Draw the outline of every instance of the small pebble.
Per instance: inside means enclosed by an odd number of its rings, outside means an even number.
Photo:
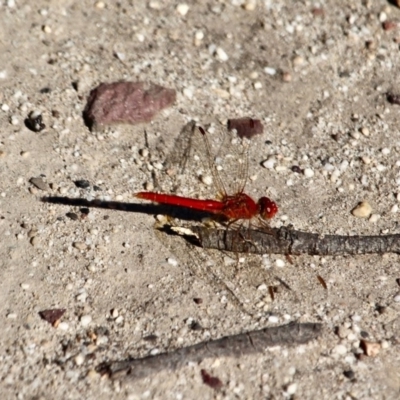
[[[30,286],[30,285],[26,283],[22,283],[21,286],[22,289],[24,290],[28,290]]]
[[[77,214],[72,212],[68,213],[65,215],[72,220],[78,220],[79,218]]]
[[[47,183],[43,181],[43,179],[39,177],[38,178],[34,178],[34,177],[30,179],[29,182],[37,188],[44,191],[48,189],[48,187]]]
[[[262,166],[267,169],[273,169],[276,162],[277,161],[273,158],[270,158],[262,162]]]
[[[213,181],[212,177],[208,175],[204,175],[206,176],[201,176],[201,182],[208,186],[212,185]]]
[[[372,342],[365,340],[361,340],[360,342],[360,346],[362,349],[365,355],[370,356],[368,357],[373,357],[377,356],[380,351],[381,347],[381,345],[380,344],[376,342]]]
[[[74,360],[76,365],[79,366],[83,364],[85,359],[84,355],[80,353],[80,354],[77,355]]]
[[[372,214],[369,219],[369,222],[374,223],[375,223],[380,219],[380,215],[378,214]]]
[[[184,3],[182,3],[178,5],[176,9],[179,14],[183,16],[184,16],[188,13],[189,9],[189,5]]]
[[[39,111],[34,111],[30,112],[27,119],[25,120],[25,124],[27,128],[34,132],[39,132],[45,129],[47,127],[46,126],[43,121],[43,117]]]
[[[98,346],[103,345],[107,343],[108,343],[109,340],[107,336],[103,335],[99,336],[98,336],[96,340],[96,345]]]
[[[74,182],[75,184],[78,188],[81,188],[85,189],[90,187],[90,182],[87,180],[78,180]]]
[[[282,75],[282,80],[285,82],[291,82],[292,80],[292,75],[288,72],[283,72]]]
[[[393,299],[394,301],[395,302],[400,303],[400,293],[399,293],[395,295]]]
[[[285,262],[281,259],[277,259],[275,262],[275,264],[276,266],[281,268],[285,266]]]
[[[297,383],[293,383],[291,384],[287,387],[286,392],[289,396],[293,396],[297,390]]]
[[[73,247],[74,247],[79,250],[85,250],[87,247],[86,243],[79,241],[73,243]]]
[[[243,4],[243,8],[247,11],[254,11],[257,5],[257,0],[248,0]]]
[[[66,322],[62,322],[58,324],[58,329],[65,331],[69,329],[69,324]]]
[[[300,56],[296,56],[292,61],[294,66],[298,66],[303,64],[304,63],[304,59]]]
[[[365,137],[369,137],[370,133],[369,129],[367,127],[363,127],[362,129],[361,127],[361,132]]]
[[[87,266],[87,270],[90,272],[96,272],[96,266],[94,264],[90,264]]]
[[[104,9],[105,7],[105,3],[102,1],[98,1],[98,3],[97,1],[95,5],[96,7],[96,8],[100,9]]]
[[[269,67],[265,67],[264,70],[265,73],[272,76],[276,75],[277,72],[275,68]]]
[[[168,264],[173,265],[171,266],[176,266],[178,265],[178,261],[176,259],[172,258],[168,258],[167,260]]]
[[[314,171],[310,168],[305,168],[304,171],[304,173],[303,171],[305,177],[310,178],[314,176]]]
[[[11,115],[10,122],[13,125],[17,125],[19,124],[19,120],[17,116],[13,115],[12,117]]]
[[[372,211],[372,207],[371,206],[368,202],[364,201],[362,202],[361,202],[351,211],[353,215],[354,216],[358,218],[367,218],[371,215]]]
[[[9,319],[15,319],[17,318],[17,314],[15,313],[9,313],[5,316]]]
[[[345,355],[347,353],[347,349],[346,346],[342,345],[343,344],[339,344],[335,346],[332,351],[334,354],[341,355]]]
[[[119,316],[119,313],[118,308],[117,310],[116,308],[112,310],[111,312],[111,316],[114,320],[115,319]]]
[[[124,320],[123,316],[120,315],[120,316],[115,319],[115,323],[117,324],[121,324]]]
[[[279,318],[277,316],[271,315],[270,317],[269,315],[268,322],[273,323],[277,323],[279,322]]]
[[[192,99],[194,94],[192,88],[184,88],[183,91],[183,95],[189,99]]]
[[[219,46],[216,50],[216,54],[219,60],[223,62],[227,61],[229,58],[229,57],[225,51],[221,48]]]
[[[350,370],[347,370],[343,372],[344,376],[349,379],[351,380],[354,379],[355,375],[354,371]]]
[[[254,87],[257,91],[258,90],[262,89],[262,83],[259,81],[258,81],[254,83]]]
[[[101,377],[99,373],[95,370],[94,369],[90,369],[87,374],[86,377],[91,380],[96,380],[100,378]]]
[[[3,105],[2,103],[1,110],[6,112],[10,110],[8,109],[10,109],[8,105],[4,103]]]
[[[256,290],[263,291],[267,289],[267,285],[264,283],[260,285],[256,288],[258,289]]]
[[[85,315],[81,317],[80,320],[81,325],[85,327],[89,325],[92,321],[92,317],[89,315]]]

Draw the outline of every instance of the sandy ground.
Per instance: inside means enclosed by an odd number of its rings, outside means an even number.
[[[173,186],[173,179],[157,167],[163,163],[182,127],[193,118],[203,124],[244,116],[262,119],[265,133],[254,141],[247,192],[257,198],[265,194],[275,199],[281,208],[272,226],[293,224],[295,228],[319,233],[380,234],[399,232],[398,220],[400,149],[400,107],[387,102],[386,92],[400,92],[398,67],[400,31],[396,24],[381,23],[400,19],[400,10],[384,0],[260,1],[254,3],[237,0],[188,3],[188,9],[170,1],[42,1],[4,0],[0,2],[0,89],[1,181],[0,214],[1,256],[0,283],[0,381],[2,398],[35,399],[185,399],[203,398],[396,399],[400,397],[399,314],[398,255],[392,254],[330,257],[294,256],[291,264],[284,255],[246,256],[238,275],[226,255],[197,249],[189,253],[180,237],[161,238],[154,228],[154,215],[138,205],[132,212],[92,207],[87,215],[80,205],[42,203],[41,196],[137,203],[132,194],[153,183],[151,168],[154,164],[158,183],[167,191]],[[169,351],[213,338],[291,322],[322,322],[325,328],[320,338],[307,345],[267,349],[262,353],[233,358],[211,358],[171,371],[162,371],[135,381],[113,381],[97,374],[94,369],[102,362]],[[151,123],[132,126],[118,126],[90,133],[81,116],[89,91],[100,83],[122,80],[149,81],[177,90],[177,104],[159,114]],[[47,129],[35,133],[25,127],[24,120],[32,110],[41,111]],[[63,308],[67,309],[56,329],[38,316],[39,310]],[[276,275],[293,289],[280,291],[272,303],[266,287]],[[363,199],[373,207],[371,218],[355,218],[350,211]],[[191,173],[189,183],[179,193],[197,195],[207,188]],[[223,388],[217,392],[202,382],[201,368],[222,380]],[[362,338],[378,345],[375,356],[365,356],[359,346]],[[40,177],[49,185],[41,190],[28,183],[32,177]],[[92,186],[80,190],[74,182],[85,178]],[[316,275],[324,277],[328,291],[319,284]],[[292,172],[292,165],[305,170],[303,174]],[[72,219],[65,214],[74,212],[78,218]]]

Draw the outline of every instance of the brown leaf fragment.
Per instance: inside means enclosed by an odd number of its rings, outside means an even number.
[[[142,82],[114,82],[112,83],[103,83],[91,91],[83,115],[86,124],[90,129],[96,125],[106,125],[116,123],[122,123],[137,124],[143,122],[149,122],[158,112],[174,103],[176,99],[176,91],[173,89],[168,89],[155,84]]]
[[[260,120],[244,117],[245,118],[231,119],[228,120],[228,130],[236,130],[239,137],[241,138],[245,137],[247,138],[251,138],[256,135],[263,133],[263,126]]]
[[[323,288],[327,290],[327,285],[324,279],[319,275],[317,275],[317,278],[319,282],[323,287]]]
[[[43,310],[38,313],[41,318],[49,323],[54,327],[57,327],[61,318],[64,314],[66,310],[67,309],[49,309],[47,310]]]
[[[222,381],[217,377],[214,377],[209,374],[206,370],[202,369],[201,372],[201,374],[203,382],[204,383],[209,386],[215,390],[219,390],[223,385]]]

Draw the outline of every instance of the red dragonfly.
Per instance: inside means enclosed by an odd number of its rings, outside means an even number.
[[[256,202],[251,197],[244,193],[244,189],[247,178],[248,153],[246,156],[245,171],[240,173],[243,177],[239,190],[233,194],[228,194],[212,155],[211,148],[206,132],[202,127],[198,127],[193,134],[201,134],[203,138],[205,150],[210,169],[212,173],[214,183],[217,187],[220,194],[220,200],[204,199],[204,200],[163,193],[149,192],[137,192],[134,197],[147,200],[154,202],[193,209],[216,215],[217,218],[230,222],[234,222],[238,220],[249,220],[257,216],[264,220],[271,219],[278,211],[278,206],[274,201],[267,197],[262,197]]]

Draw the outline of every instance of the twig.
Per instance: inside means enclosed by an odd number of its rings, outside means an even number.
[[[163,370],[175,370],[185,365],[189,362],[198,362],[210,357],[239,357],[243,355],[263,352],[266,347],[270,347],[278,345],[283,345],[287,346],[305,344],[319,336],[322,330],[322,324],[316,323],[291,323],[286,325],[266,328],[259,330],[221,338],[221,339],[204,342],[167,353],[136,359],[131,359],[100,364],[96,370],[103,375],[108,375],[112,378],[120,378],[139,379]]]
[[[302,254],[319,255],[347,255],[379,253],[400,253],[400,234],[385,235],[379,236],[362,236],[324,235],[293,230],[287,227],[275,228],[269,228],[264,230],[244,229],[210,229],[198,226],[189,229],[197,236],[202,247],[234,252],[241,253],[298,255]]]

